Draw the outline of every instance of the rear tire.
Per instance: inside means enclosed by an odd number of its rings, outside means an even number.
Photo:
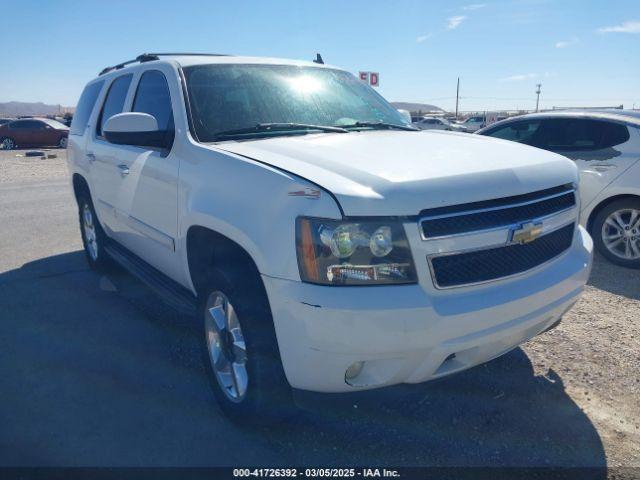
[[[66,149],[67,147],[68,138],[66,137],[61,137],[58,143],[58,147],[62,149]]]
[[[611,203],[601,210],[595,218],[591,229],[591,233],[598,251],[610,261],[618,265],[629,268],[640,268],[640,198],[625,198]]]
[[[204,325],[203,346],[203,362],[215,397],[222,411],[233,421],[244,424],[267,424],[274,423],[295,413],[291,389],[286,379],[280,357],[270,309],[260,278],[254,278],[235,264],[235,268],[214,268],[209,272],[208,279],[201,290],[199,316]]]
[[[87,261],[91,269],[104,273],[110,271],[115,264],[104,248],[108,242],[108,238],[105,233],[100,224],[91,200],[87,193],[83,193],[78,197],[79,215],[79,220],[82,240]]]
[[[11,150],[15,148],[15,143],[13,139],[9,137],[4,137],[0,139],[0,149],[3,150]]]

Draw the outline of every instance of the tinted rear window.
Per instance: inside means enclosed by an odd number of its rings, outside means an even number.
[[[74,114],[70,130],[70,134],[79,135],[83,134],[94,106],[98,95],[102,88],[104,81],[100,81],[91,84],[86,87],[82,93]]]

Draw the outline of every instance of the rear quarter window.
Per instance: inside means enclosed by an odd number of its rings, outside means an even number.
[[[81,95],[74,114],[69,133],[75,135],[82,135],[87,125],[89,118],[94,107],[98,96],[105,81],[99,81],[86,86]]]

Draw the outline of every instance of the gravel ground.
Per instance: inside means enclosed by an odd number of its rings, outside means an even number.
[[[324,396],[292,422],[266,430],[242,429],[226,421],[212,403],[197,355],[197,334],[125,273],[102,278],[87,270],[82,253],[63,150],[52,150],[59,158],[45,159],[17,156],[24,152],[0,152],[0,372],[5,390],[0,399],[0,465],[190,465],[287,464],[340,465],[357,464],[461,466],[470,465],[640,467],[640,272],[617,267],[597,256],[588,288],[558,328],[538,337],[501,358],[449,378],[427,384],[395,387],[356,395]],[[89,337],[100,337],[102,357],[84,348]],[[61,360],[48,344],[58,341],[72,352]],[[38,342],[41,331],[50,337],[44,349]],[[153,374],[149,374],[149,354],[153,354]],[[136,384],[143,377],[143,389]]]

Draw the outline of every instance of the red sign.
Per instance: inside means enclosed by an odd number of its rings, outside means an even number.
[[[359,72],[359,76],[360,80],[361,80],[368,83],[369,81],[369,72]]]
[[[376,72],[370,72],[369,76],[370,78],[370,85],[374,87],[380,86],[379,85],[379,74]]]

